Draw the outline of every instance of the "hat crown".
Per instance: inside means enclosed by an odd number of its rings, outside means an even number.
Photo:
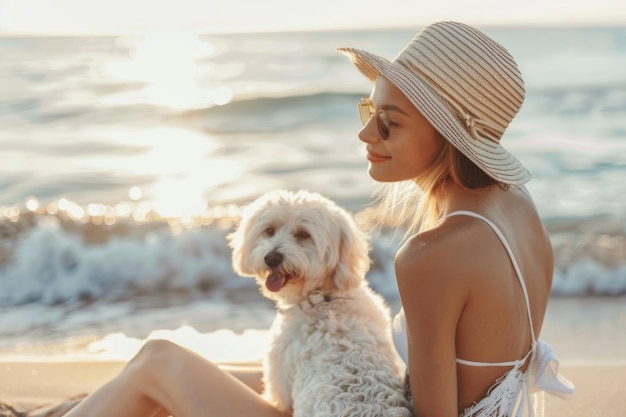
[[[432,87],[452,108],[457,115],[465,123],[468,130],[474,137],[478,135],[497,142],[521,107],[524,100],[525,91],[522,76],[513,57],[505,48],[481,32],[467,25],[456,22],[438,22],[423,28],[405,47],[396,57],[394,61],[420,77]]]

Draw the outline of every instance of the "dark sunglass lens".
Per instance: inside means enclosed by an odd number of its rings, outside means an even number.
[[[390,133],[390,120],[387,114],[383,111],[379,111],[377,114],[376,119],[378,132],[382,140],[388,140]]]

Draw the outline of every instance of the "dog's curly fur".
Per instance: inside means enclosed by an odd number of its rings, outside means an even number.
[[[370,265],[368,240],[347,212],[325,197],[302,190],[297,192],[279,190],[263,195],[248,207],[236,231],[229,236],[234,270],[240,275],[255,277],[263,294],[276,302],[278,312],[271,329],[272,343],[264,364],[265,398],[280,410],[292,411],[294,417],[402,417],[410,415],[402,383],[404,366],[393,345],[390,328],[390,312],[381,296],[373,292],[364,279]]]

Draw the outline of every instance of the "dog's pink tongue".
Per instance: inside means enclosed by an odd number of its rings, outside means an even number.
[[[276,292],[280,290],[285,284],[286,280],[282,272],[278,271],[272,271],[266,280],[265,284],[267,289],[272,292]]]

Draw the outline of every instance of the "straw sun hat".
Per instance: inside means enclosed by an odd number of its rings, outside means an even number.
[[[391,62],[386,59],[366,51],[352,48],[338,48],[338,51],[348,56],[355,66],[373,82],[380,74],[392,82],[448,141],[491,177],[505,184],[522,185],[530,180],[531,175],[520,162],[500,145],[500,139],[523,103],[525,91],[522,77],[513,58],[506,49],[478,30],[465,24],[453,22],[438,22],[423,28]]]

